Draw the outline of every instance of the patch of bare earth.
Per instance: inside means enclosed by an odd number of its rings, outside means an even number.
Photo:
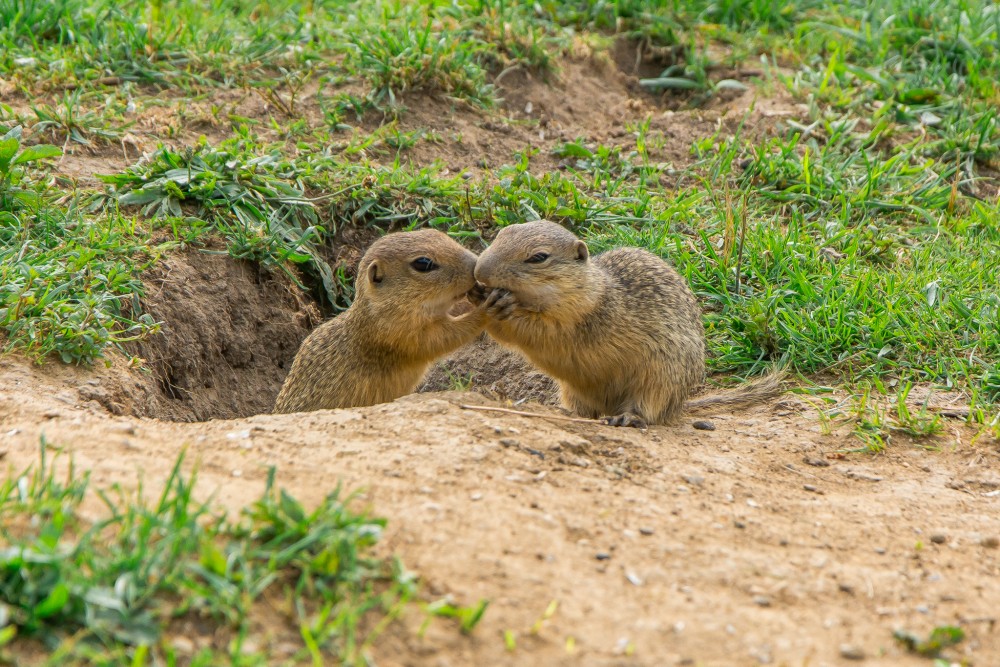
[[[897,627],[924,634],[939,624],[960,624],[969,635],[957,654],[980,666],[1000,662],[995,600],[1000,599],[1000,553],[988,539],[1000,536],[998,452],[996,443],[955,425],[932,452],[901,442],[880,456],[837,453],[858,444],[846,433],[822,435],[816,414],[794,399],[748,413],[716,416],[717,431],[694,430],[689,423],[638,431],[464,410],[459,404],[492,404],[472,393],[421,394],[372,408],[189,423],[112,415],[85,399],[80,387],[100,387],[125,368],[117,365],[97,373],[50,364],[41,368],[10,356],[0,362],[0,420],[4,459],[14,472],[36,460],[40,435],[65,448],[98,485],[135,482],[137,473],[155,490],[184,446],[200,467],[200,494],[237,511],[263,489],[267,466],[277,466],[279,483],[313,504],[339,484],[367,489],[363,499],[391,521],[381,550],[397,554],[422,577],[431,595],[450,594],[464,604],[488,597],[491,607],[471,638],[439,623],[424,639],[400,629],[377,649],[378,665],[490,664],[495,665],[839,665],[844,644],[865,654],[872,665],[924,665],[926,660],[908,656],[891,639]],[[501,634],[509,629],[517,635],[517,649],[506,652]],[[531,632],[552,601],[559,601],[556,613]],[[272,640],[264,627],[261,646]]]

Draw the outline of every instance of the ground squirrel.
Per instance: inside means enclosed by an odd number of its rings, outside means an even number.
[[[477,257],[445,234],[434,229],[390,234],[381,238],[368,249],[358,266],[355,300],[348,310],[317,328],[303,341],[276,401],[275,414],[369,405],[391,401],[414,390],[433,360],[473,340],[483,331],[486,319],[485,307],[481,305],[458,317],[450,313],[476,285],[473,273]]]
[[[490,319],[485,330],[499,342],[517,348],[531,361],[558,381],[565,406],[585,417],[602,418],[611,425],[667,424],[686,408],[692,411],[721,406],[737,407],[773,396],[781,384],[776,374],[743,389],[685,402],[693,389],[705,381],[704,332],[699,305],[684,279],[663,260],[639,248],[620,248],[592,257],[585,243],[560,225],[545,220],[504,227],[476,263],[475,278],[489,292],[484,301]]]

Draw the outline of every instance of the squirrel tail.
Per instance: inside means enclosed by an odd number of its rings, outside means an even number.
[[[716,409],[731,410],[752,407],[776,398],[783,393],[782,383],[788,375],[784,369],[775,369],[769,373],[733,389],[728,389],[686,401],[684,405],[684,412],[696,414],[703,413]]]

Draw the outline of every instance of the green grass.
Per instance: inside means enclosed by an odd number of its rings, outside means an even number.
[[[13,128],[0,141],[0,326],[7,330],[7,348],[21,348],[38,357],[55,352],[66,362],[91,361],[101,356],[107,344],[126,342],[156,330],[157,326],[150,317],[139,312],[138,301],[143,289],[138,275],[157,251],[133,220],[117,214],[97,217],[85,214],[74,197],[56,203],[54,191],[33,180],[28,172],[33,163],[60,155],[57,147],[42,145],[21,147],[20,128]]]
[[[142,213],[171,228],[178,239],[190,241],[211,230],[226,238],[231,256],[282,268],[295,281],[298,277],[286,267],[296,264],[303,266],[322,287],[331,304],[340,301],[333,271],[316,249],[324,235],[314,205],[302,192],[300,168],[276,151],[257,155],[252,152],[257,146],[248,140],[233,139],[216,149],[201,143],[180,154],[162,146],[147,160],[118,175],[101,176],[111,186],[106,200],[112,210],[116,205],[141,207]]]
[[[309,58],[299,47],[314,39],[308,14],[295,2],[280,2],[257,6],[225,0],[188,2],[119,3],[106,0],[60,0],[52,3],[35,0],[3,0],[0,6],[0,43],[6,47],[0,57],[0,71],[29,86],[43,80],[48,85],[114,84],[119,81],[190,86],[239,84],[267,78],[266,68],[301,63]]]
[[[417,605],[418,581],[396,561],[372,555],[386,521],[349,509],[353,498],[335,490],[312,510],[275,485],[275,469],[271,469],[263,496],[232,518],[196,499],[197,476],[182,473],[183,455],[178,458],[158,498],[147,500],[141,489],[91,489],[88,473],[81,473],[69,462],[60,474],[43,439],[39,462],[0,484],[0,531],[4,544],[0,557],[0,659],[10,660],[28,646],[43,646],[49,655],[45,664],[97,665],[140,664],[247,665],[279,664],[270,657],[274,644],[292,644],[295,654],[284,656],[282,664],[369,664],[373,642],[404,610]],[[427,617],[458,618],[461,632],[470,632],[482,617],[486,602],[467,608],[440,601],[425,605]],[[84,519],[83,505],[88,499],[104,505],[99,519]]]

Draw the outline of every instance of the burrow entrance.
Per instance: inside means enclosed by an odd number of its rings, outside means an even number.
[[[100,373],[100,384],[81,394],[82,399],[94,400],[111,413],[184,421],[235,418],[269,412],[301,341],[324,319],[314,301],[281,272],[212,252],[189,250],[162,257],[143,277],[146,295],[142,300],[142,310],[161,323],[161,331],[127,347],[126,352],[142,361],[138,363],[113,363],[110,374]]]

